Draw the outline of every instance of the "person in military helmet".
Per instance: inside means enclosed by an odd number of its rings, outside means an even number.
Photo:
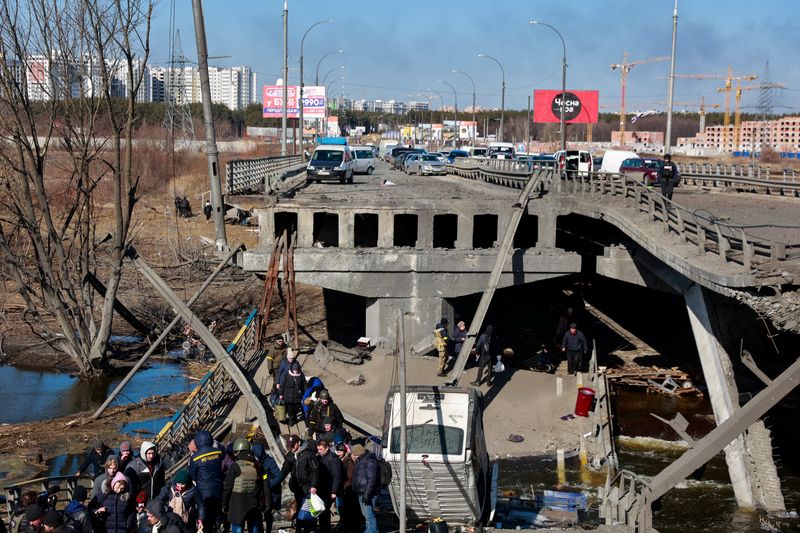
[[[326,431],[324,427],[324,421],[329,418],[332,426],[329,431],[335,431],[342,426],[344,421],[343,416],[339,408],[334,403],[328,390],[323,389],[318,392],[317,397],[318,401],[314,404],[309,413],[309,431],[318,438],[321,438]]]
[[[263,478],[251,449],[251,443],[246,438],[237,438],[234,443],[233,449],[236,461],[230,466],[225,479],[223,489],[222,508],[231,526],[231,533],[241,533],[246,525],[249,533],[261,533],[263,505]]]
[[[672,200],[673,190],[680,178],[680,174],[676,164],[672,162],[670,153],[664,156],[664,162],[659,172],[659,180],[662,191],[662,195],[669,200]]]

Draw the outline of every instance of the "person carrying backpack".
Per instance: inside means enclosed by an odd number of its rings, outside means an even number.
[[[357,494],[360,507],[366,522],[365,533],[378,533],[377,519],[375,515],[375,507],[381,484],[380,468],[378,458],[358,443],[351,448],[351,456],[355,462],[352,484],[353,490]]]
[[[66,525],[70,527],[78,533],[93,533],[94,529],[92,520],[88,510],[84,503],[88,496],[86,487],[78,485],[73,492],[72,499],[64,510],[64,517]]]
[[[180,516],[184,523],[192,527],[195,525],[197,518],[197,501],[199,497],[196,489],[186,469],[181,469],[175,475],[171,483],[164,486],[158,496],[158,500],[166,510]]]

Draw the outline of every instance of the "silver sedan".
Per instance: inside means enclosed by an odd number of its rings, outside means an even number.
[[[430,154],[421,154],[407,162],[405,167],[405,171],[407,174],[411,174],[415,173],[420,175],[433,174],[437,174],[442,175],[446,174],[446,167],[443,161],[434,155]]]

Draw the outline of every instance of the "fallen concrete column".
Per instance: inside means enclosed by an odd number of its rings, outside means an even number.
[[[738,394],[729,357],[715,337],[702,287],[692,283],[685,291],[684,296],[688,313],[717,425],[731,417],[738,405]],[[749,472],[749,463],[744,445],[743,437],[740,436],[725,448],[725,457],[738,506],[756,508]]]

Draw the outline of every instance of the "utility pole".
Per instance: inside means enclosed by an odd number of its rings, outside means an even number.
[[[220,176],[218,155],[213,118],[211,96],[208,68],[208,55],[202,6],[202,0],[192,0],[197,52],[198,56],[198,67],[200,78],[203,111],[206,134],[206,149],[210,187],[210,193],[215,225],[215,247],[217,251],[227,251],[228,248],[224,223],[224,206]]]
[[[288,0],[284,0],[283,19],[283,35],[284,39],[283,46],[283,95],[282,118],[281,152],[281,156],[287,156],[287,118],[288,114],[287,110],[288,90]]]
[[[528,105],[527,114],[527,118],[525,130],[526,144],[526,153],[530,155],[530,135],[531,113],[531,97],[532,96],[528,95],[527,100]]]
[[[668,81],[668,90],[667,117],[664,150],[665,155],[670,153],[671,147],[672,124],[673,104],[675,70],[676,48],[677,25],[678,15],[678,0],[675,0],[674,6],[671,57],[670,73]]]

